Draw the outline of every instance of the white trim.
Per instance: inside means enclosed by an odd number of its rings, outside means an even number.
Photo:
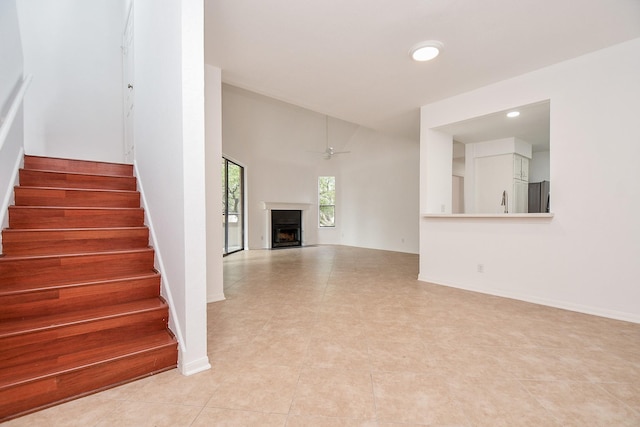
[[[164,266],[162,255],[157,244],[157,238],[146,199],[144,190],[135,158],[133,163],[134,169],[134,174],[137,178],[138,189],[141,196],[141,203],[145,213],[145,223],[149,229],[149,245],[154,248],[155,254],[155,261],[156,267],[160,273],[161,277],[161,293],[166,300],[169,307],[170,314],[169,321],[176,326],[170,329],[175,335],[178,341],[180,353],[186,352],[184,341],[182,334],[178,316],[175,310],[175,306],[171,292],[170,287],[166,285],[167,279],[167,275]],[[182,373],[186,372],[181,370]]]
[[[532,296],[515,292],[506,292],[494,289],[486,290],[482,290],[469,286],[447,283],[443,283],[437,280],[430,279],[421,274],[418,277],[418,281],[428,283],[480,293],[527,302],[550,307],[591,315],[640,324],[640,316],[636,314],[603,309],[597,307],[589,306],[563,301]]]
[[[33,76],[31,74],[23,78],[20,88],[16,94],[5,117],[0,120],[0,152],[3,146],[12,126],[16,116],[24,98],[24,96],[32,80]]]
[[[261,202],[262,206],[262,209],[267,210],[300,210],[305,211],[303,210],[308,210],[314,205],[310,203],[300,203],[278,202]]]
[[[457,219],[474,218],[489,218],[496,219],[494,218],[506,219],[525,218],[525,219],[548,218],[553,218],[555,213],[518,213],[496,214],[484,214],[468,213],[466,214],[421,214],[425,218],[453,218]]]
[[[13,203],[14,199],[14,187],[18,179],[19,173],[20,168],[22,167],[24,155],[24,148],[20,147],[18,154],[15,161],[11,180],[5,191],[5,194],[3,200],[2,205],[0,209],[2,209],[0,216],[1,220],[1,225],[2,229],[7,228],[8,226],[8,210],[9,206]],[[2,237],[0,233],[0,253],[2,253]]]
[[[0,152],[2,152],[5,142],[13,126],[14,121],[22,105],[25,94],[33,78],[32,73],[23,78],[19,88],[12,101],[5,117],[0,119]],[[3,229],[8,226],[8,207],[14,202],[14,187],[18,179],[19,170],[23,163],[24,153],[24,137],[20,145],[9,182],[6,188],[2,189],[5,193],[3,197],[0,216],[0,224]],[[0,235],[0,254],[2,249],[2,238]]]
[[[212,303],[226,300],[224,293],[216,293],[218,294],[208,295],[207,298],[207,303]]]
[[[302,213],[302,222],[301,226],[302,230],[302,237],[301,246],[309,246],[315,244],[309,241],[306,235],[307,231],[313,226],[309,222],[309,215],[306,213],[315,205],[310,203],[278,202],[260,202],[262,209],[266,211],[264,229],[264,236],[263,249],[272,249],[272,233],[271,214],[272,210],[300,210]]]
[[[188,376],[192,375],[211,369],[211,364],[210,366],[209,360],[207,356],[198,359],[190,362],[184,365],[180,359],[178,362],[178,369],[183,375]]]

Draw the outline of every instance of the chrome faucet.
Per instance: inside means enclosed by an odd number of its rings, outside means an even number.
[[[508,213],[508,198],[506,190],[504,190],[502,194],[501,206],[504,206],[504,213]]]

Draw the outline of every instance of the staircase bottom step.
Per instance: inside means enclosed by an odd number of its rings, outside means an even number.
[[[166,338],[161,338],[157,335],[132,342],[130,346],[116,345],[112,350],[109,357],[102,360],[89,358],[73,368],[63,366],[58,372],[51,372],[29,380],[8,381],[0,386],[0,423],[47,407],[123,384],[141,378],[174,368],[177,364],[177,342],[168,333],[163,332]]]

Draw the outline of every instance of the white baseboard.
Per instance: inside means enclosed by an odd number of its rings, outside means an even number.
[[[210,303],[222,301],[226,300],[226,299],[223,293],[219,293],[217,294],[208,295],[207,298],[207,303]]]
[[[515,292],[507,292],[490,289],[481,289],[457,284],[445,283],[437,280],[433,280],[423,275],[418,275],[418,281],[459,289],[490,295],[507,298],[571,311],[607,318],[635,323],[640,323],[640,315],[632,313],[623,312],[596,307],[577,304],[569,302],[543,298],[522,294]]]
[[[210,365],[208,357],[203,357],[196,360],[185,364],[181,361],[178,362],[178,368],[183,375],[187,376],[192,375],[211,369],[211,365]]]

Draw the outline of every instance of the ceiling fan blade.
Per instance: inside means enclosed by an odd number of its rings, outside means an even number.
[[[327,160],[331,159],[334,154],[343,154],[350,153],[350,151],[335,151],[333,147],[329,146],[329,118],[326,114],[325,116],[325,132],[326,148],[324,152],[323,153],[323,157],[326,161]]]
[[[349,151],[337,151],[329,150],[331,151],[326,151],[323,156],[324,159],[327,160],[331,159],[334,156],[332,155],[342,154],[346,154],[351,152]]]

